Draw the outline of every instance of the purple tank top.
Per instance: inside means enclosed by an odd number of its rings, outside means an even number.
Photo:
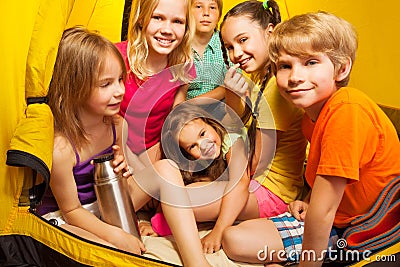
[[[73,168],[73,172],[75,180],[77,187],[78,195],[81,205],[89,204],[95,201],[96,197],[94,189],[94,176],[93,178],[94,165],[90,164],[91,160],[100,155],[113,152],[112,147],[116,141],[116,132],[114,124],[112,124],[113,138],[113,144],[107,148],[103,151],[97,154],[82,162],[80,162],[80,158],[77,152],[75,146],[74,148],[76,159],[77,164]],[[53,211],[60,210],[50,188],[50,186],[43,197],[42,202],[37,209],[38,214],[43,215]]]

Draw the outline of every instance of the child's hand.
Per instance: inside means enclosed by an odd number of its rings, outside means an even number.
[[[119,228],[118,227],[118,232],[114,233],[114,237],[111,243],[117,247],[119,249],[127,251],[136,254],[140,255],[147,250],[141,240],[131,234],[128,233]]]
[[[123,154],[120,147],[117,145],[113,145],[114,156],[113,165],[115,168],[114,167],[114,172],[117,173],[121,171],[123,172],[123,176],[126,178],[130,177],[133,174],[127,163]]]
[[[241,97],[247,95],[248,95],[248,84],[244,76],[240,73],[236,72],[237,68],[241,65],[238,63],[229,68],[225,76],[224,82],[224,86],[228,89],[234,92]]]
[[[150,222],[145,221],[141,221],[139,222],[139,226],[140,234],[143,236],[152,236],[157,237],[158,235],[153,229]]]
[[[206,253],[211,254],[216,252],[220,250],[221,249],[222,233],[223,232],[216,231],[215,228],[213,230],[201,239],[201,241],[203,248],[203,252]]]
[[[298,200],[291,202],[288,206],[288,210],[292,215],[294,217],[298,220],[300,221],[304,221],[305,219],[306,213],[308,208],[308,204],[305,202]]]

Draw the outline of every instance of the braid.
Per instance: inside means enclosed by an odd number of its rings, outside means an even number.
[[[256,0],[248,0],[240,3],[235,6],[226,13],[220,25],[221,30],[226,20],[231,17],[237,17],[246,16],[252,20],[257,22],[264,30],[271,24],[275,26],[281,22],[281,17],[279,7],[275,0],[268,0],[268,7],[264,9],[263,3]],[[251,118],[252,120],[248,129],[249,147],[249,166],[252,166],[252,163],[255,150],[256,129],[259,105],[265,89],[268,82],[273,75],[271,62],[267,62],[265,67],[266,73],[264,77],[259,77],[263,74],[252,74],[252,80],[256,81],[261,81],[260,88],[253,108],[250,98],[246,97],[246,102],[245,109],[241,117],[244,124],[246,124]],[[227,54],[220,30],[220,39],[222,46],[223,57],[226,65],[227,63]]]
[[[219,38],[220,40],[222,53],[224,62],[227,68],[229,68],[229,64],[228,57],[224,43],[221,32],[219,32]]]
[[[281,17],[279,8],[278,4],[274,1],[273,0],[269,0],[268,2],[268,6],[269,8],[265,10],[271,15],[270,20],[273,25],[276,25],[281,22]]]
[[[269,80],[267,76],[268,75],[265,75],[262,81],[260,89],[257,94],[257,97],[254,106],[253,113],[253,117],[257,119],[259,114],[258,109],[259,104],[261,100],[261,98],[265,89],[267,81]]]
[[[250,118],[250,114],[251,116],[252,120],[250,125],[248,129],[249,147],[250,147],[249,152],[249,166],[252,167],[253,159],[255,152],[256,141],[257,121],[259,113],[258,108],[259,110],[259,104],[263,95],[265,89],[268,82],[272,76],[271,71],[271,65],[269,65],[266,75],[264,76],[262,80],[260,89],[257,94],[257,97],[254,104],[254,107],[251,111],[251,101],[250,104],[246,104],[246,110],[249,114],[244,114],[248,117],[246,123]],[[250,110],[250,112],[247,111]]]

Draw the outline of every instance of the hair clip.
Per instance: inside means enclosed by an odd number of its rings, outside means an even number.
[[[263,6],[265,10],[268,10],[269,8],[268,4],[268,0],[264,0],[263,2]]]

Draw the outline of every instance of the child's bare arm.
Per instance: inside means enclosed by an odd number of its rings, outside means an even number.
[[[105,223],[90,212],[82,207],[78,197],[78,193],[76,183],[72,171],[74,164],[75,154],[71,147],[65,139],[56,137],[53,155],[53,164],[50,183],[54,196],[66,222],[71,225],[75,226],[88,232],[98,237],[100,243],[102,239],[106,243],[110,243],[116,247],[134,253],[139,254],[145,250],[143,243],[139,239],[117,227]],[[116,161],[122,161],[117,163],[118,168],[125,168],[125,164],[119,164],[125,160],[118,157]]]
[[[185,101],[186,101],[188,86],[187,84],[181,86],[175,96],[173,106],[174,107],[179,104]]]
[[[204,102],[199,102],[199,104],[208,104],[208,102],[212,104],[213,103],[212,100],[207,102],[207,99],[221,100],[225,98],[225,87],[221,86],[218,86],[212,90],[201,95],[195,97],[194,99],[204,99]]]
[[[311,189],[303,200],[296,200],[288,204],[288,210],[297,220],[301,221],[304,221],[307,213],[308,206],[310,201],[311,193],[312,192]]]
[[[226,104],[236,112],[240,117],[245,110],[245,101],[243,97],[248,94],[248,84],[243,74],[236,72],[236,71],[240,64],[235,64],[234,66],[230,67],[225,76],[224,85],[226,89],[225,94]]]
[[[321,255],[322,251],[327,249],[329,236],[333,223],[337,209],[341,201],[347,182],[345,178],[330,176],[323,176],[317,175],[314,184],[309,205],[305,219],[305,228],[303,242],[303,250],[313,250],[317,255]],[[322,262],[311,261],[309,262],[301,262],[299,266],[321,266]]]
[[[233,225],[238,216],[245,206],[249,196],[248,188],[250,180],[247,164],[247,160],[245,150],[245,145],[243,139],[239,138],[234,144],[227,154],[227,158],[229,169],[229,181],[225,190],[228,193],[224,195],[222,199],[220,213],[212,231],[202,239],[203,251],[207,253],[212,253],[217,251],[221,248],[222,235],[223,231],[229,226]]]
[[[122,149],[117,153],[124,155],[129,166],[133,168],[133,172],[139,172],[139,171],[144,169],[145,165],[136,154],[134,154],[128,146],[127,144],[128,132],[128,125],[126,121],[126,120],[121,117],[120,119],[120,123],[118,123],[117,132],[117,140],[116,144]]]

